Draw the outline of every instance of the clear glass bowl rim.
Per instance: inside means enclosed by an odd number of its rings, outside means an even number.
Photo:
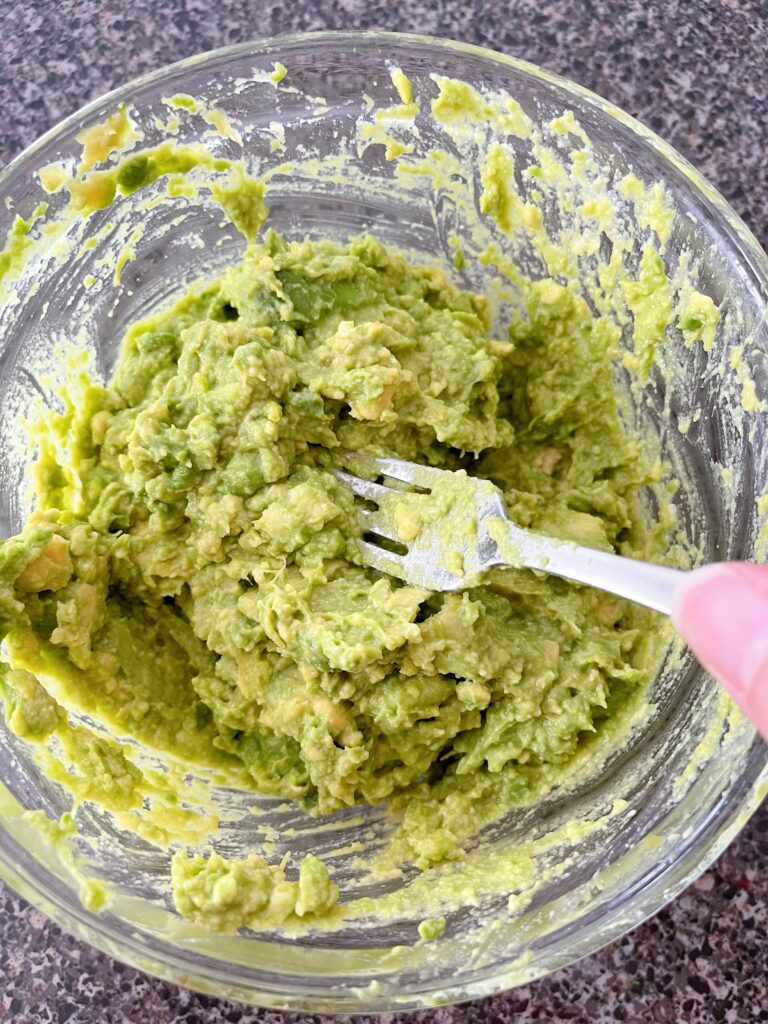
[[[405,44],[478,58],[537,79],[581,100],[633,134],[687,180],[716,211],[733,244],[768,298],[768,256],[748,226],[709,181],[668,143],[635,118],[587,88],[532,63],[489,48],[454,40],[413,33],[372,30],[364,31],[316,31],[283,34],[222,47],[187,57],[135,78],[80,107],[29,145],[0,170],[0,190],[7,191],[12,180],[46,147],[68,137],[95,115],[102,116],[119,102],[129,102],[135,91],[206,63],[237,56],[279,56],[282,49],[303,44],[333,46],[340,50],[367,45]],[[316,1012],[334,1012],[334,999],[319,998],[316,991],[278,994],[274,988],[234,984],[223,960],[219,969],[202,972],[183,961],[183,951],[176,957],[161,954],[133,935],[129,935],[103,917],[83,910],[73,892],[69,906],[38,886],[25,867],[12,861],[0,842],[0,879],[65,929],[110,956],[179,985],[265,1007]],[[586,935],[578,928],[558,950],[557,968],[591,954],[640,925],[678,895],[720,855],[758,807],[768,791],[768,748],[763,768],[738,800],[701,842],[686,843],[681,857],[647,884],[636,889],[596,928],[587,924]],[[463,985],[459,976],[450,988],[441,983],[434,992],[425,987],[387,999],[361,999],[358,1012],[390,1012],[409,1007],[442,1005],[492,995],[545,974],[555,966],[537,970],[508,964],[471,986]]]

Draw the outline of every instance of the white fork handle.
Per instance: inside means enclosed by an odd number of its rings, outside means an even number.
[[[688,576],[687,572],[580,546],[567,542],[559,542],[550,537],[524,531],[511,525],[510,540],[516,549],[522,548],[522,563],[525,567],[537,569],[600,589],[631,600],[668,615],[672,612],[673,594],[676,588]],[[519,538],[522,532],[525,536],[524,542]]]

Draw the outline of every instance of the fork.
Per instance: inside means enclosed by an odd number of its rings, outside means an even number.
[[[519,527],[509,520],[500,490],[489,481],[392,458],[374,458],[357,454],[348,456],[347,465],[363,476],[339,468],[333,471],[366,505],[358,510],[364,536],[359,542],[362,563],[429,591],[455,591],[482,585],[485,573],[494,568],[525,568],[546,572],[618,595],[670,616],[674,626],[707,670],[724,686],[767,741],[768,737],[768,565],[733,561],[706,565],[687,571],[649,563],[557,539]]]
[[[509,520],[500,490],[490,481],[469,476],[463,471],[447,471],[398,459],[351,455],[347,463],[363,472],[362,477],[340,468],[333,473],[369,506],[357,509],[364,534],[359,546],[363,563],[381,572],[431,591],[457,591],[479,586],[489,569],[526,568],[546,572],[632,600],[660,612],[671,614],[675,589],[690,573],[559,540],[515,525]],[[403,531],[397,520],[410,519],[418,530]]]

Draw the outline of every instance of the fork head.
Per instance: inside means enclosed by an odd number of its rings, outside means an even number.
[[[351,455],[347,461],[351,471],[336,469],[335,474],[360,499],[358,513],[364,537],[358,542],[362,563],[424,589],[436,591],[456,591],[479,585],[483,572],[495,563],[498,550],[487,529],[490,520],[508,520],[503,500],[497,488],[488,481],[468,476],[463,470],[446,471],[398,459]]]

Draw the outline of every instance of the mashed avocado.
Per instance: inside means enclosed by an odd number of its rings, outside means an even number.
[[[185,766],[212,766],[262,793],[297,801],[314,815],[387,799],[400,821],[391,856],[423,869],[461,856],[467,839],[514,804],[529,803],[564,778],[577,751],[614,725],[656,669],[658,651],[650,613],[599,592],[528,572],[495,573],[482,588],[442,595],[403,584],[362,566],[357,547],[360,532],[351,493],[330,472],[345,451],[387,454],[488,478],[501,488],[514,521],[584,544],[643,557],[659,554],[660,532],[648,532],[636,495],[653,478],[640,444],[619,423],[612,371],[619,330],[571,290],[548,278],[530,287],[528,308],[502,339],[493,337],[486,300],[452,286],[442,271],[414,264],[369,236],[341,246],[324,241],[289,243],[268,231],[225,275],[129,330],[109,386],[82,380],[63,413],[41,424],[35,511],[21,535],[0,545],[0,620],[10,667],[1,682],[10,723],[27,740],[61,736],[80,775],[75,795],[119,811],[141,815],[141,774],[123,743],[134,739]],[[306,856],[295,881],[257,855],[235,862],[178,851],[172,866],[178,911],[215,930],[315,919],[331,914],[339,893],[323,863]],[[87,713],[113,739],[72,739],[67,713]]]

